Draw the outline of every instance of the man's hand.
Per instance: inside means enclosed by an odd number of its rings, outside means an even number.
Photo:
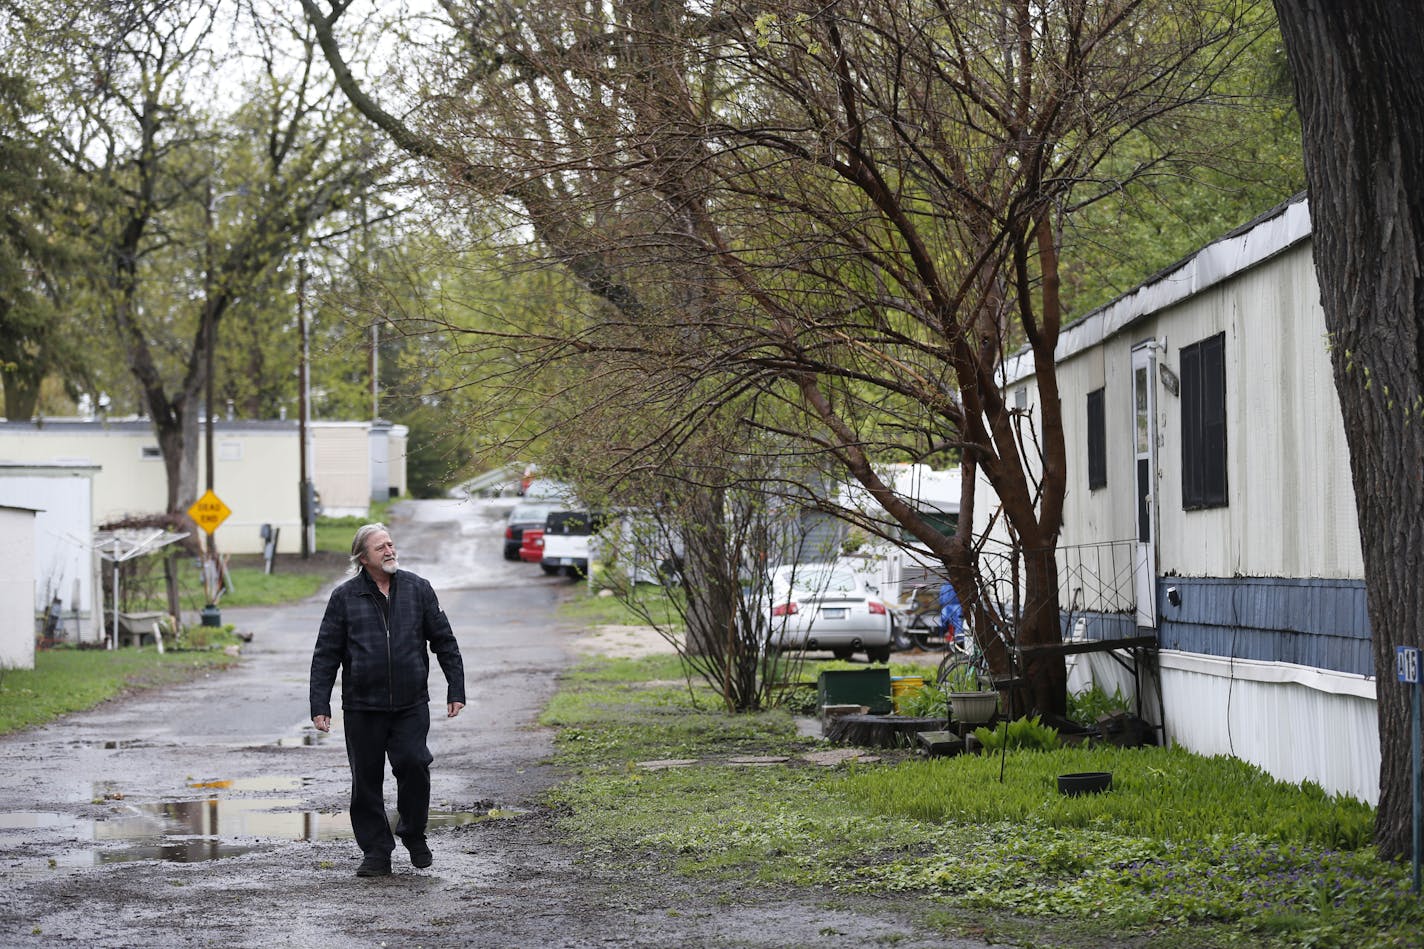
[[[464,706],[464,703],[456,702],[452,702],[447,704],[447,717],[450,718],[456,717]]]
[[[321,732],[330,732],[331,726],[331,717],[326,715],[313,716],[313,723],[316,729]]]

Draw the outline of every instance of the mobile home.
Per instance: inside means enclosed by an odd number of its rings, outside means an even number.
[[[1213,243],[1063,332],[1056,352],[1069,475],[1059,565],[1071,634],[1091,639],[1155,633],[1164,737],[1203,754],[1235,754],[1288,781],[1312,780],[1330,791],[1377,802],[1379,753],[1369,626],[1348,456],[1312,259],[1308,207],[1301,196]],[[1010,401],[1034,413],[1039,395],[1030,359],[1025,355],[1007,363],[1002,384]],[[1072,657],[1074,679],[1133,687],[1103,654]],[[1126,592],[1116,606],[1104,607],[1091,589]]]

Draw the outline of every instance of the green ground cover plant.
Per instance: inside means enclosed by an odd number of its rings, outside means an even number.
[[[313,595],[331,578],[329,568],[316,572],[299,571],[279,568],[271,574],[264,573],[261,564],[242,564],[234,562],[228,567],[233,586],[221,597],[219,605],[233,607],[275,605],[303,600]]]
[[[83,710],[128,691],[161,686],[186,681],[203,673],[229,666],[237,660],[220,651],[169,651],[161,655],[150,647],[112,650],[59,648],[37,651],[34,670],[11,669],[0,672],[0,735],[51,720],[66,713]]]
[[[1057,730],[1041,723],[1038,715],[1002,722],[992,726],[980,726],[972,732],[985,752],[990,753],[1005,750],[1031,750],[1048,751],[1058,747],[1059,739]]]
[[[645,625],[648,621],[621,597],[609,595],[603,596],[572,596],[560,604],[559,614],[571,620],[591,625]],[[674,616],[667,592],[661,587],[639,587],[639,599],[653,617]]]
[[[612,595],[571,597],[560,604],[560,614],[568,619],[592,625],[646,625],[653,620],[662,628],[677,632],[682,628],[681,616],[668,588],[654,584],[639,584],[636,588],[636,604],[630,603],[621,597]]]
[[[242,640],[237,634],[235,625],[230,623],[219,626],[210,626],[196,625],[185,628],[172,647],[189,650],[219,650],[235,646],[240,648]]]
[[[920,688],[900,697],[897,713],[909,717],[949,719],[949,701],[947,693],[932,682],[925,682]]]
[[[1089,689],[1079,693],[1068,693],[1068,717],[1075,722],[1087,726],[1095,726],[1101,716],[1129,712],[1130,704],[1117,687],[1110,696],[1100,685],[1094,685]]]
[[[1281,783],[1242,761],[1161,748],[1123,749],[1105,745],[926,760],[904,751],[879,752],[881,763],[825,768],[801,757],[825,743],[802,733],[789,713],[729,716],[682,681],[675,656],[657,659],[593,662],[565,677],[544,721],[560,727],[556,754],[576,777],[549,794],[562,828],[602,861],[658,862],[671,871],[729,879],[919,897],[943,910],[925,915],[947,933],[969,932],[992,941],[1042,945],[1150,944],[1154,946],[1414,946],[1424,922],[1424,908],[1409,888],[1409,867],[1379,862],[1370,848],[1373,809],[1358,801],[1328,795],[1315,785]],[[1114,788],[1101,796],[1065,797],[1056,792],[1058,774],[1111,770]],[[790,756],[785,764],[749,768],[731,760],[745,754]],[[691,767],[653,770],[638,762],[695,758]],[[807,663],[812,678],[823,664]]]

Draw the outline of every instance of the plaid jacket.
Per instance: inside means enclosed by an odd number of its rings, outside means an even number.
[[[398,710],[428,702],[429,652],[435,652],[447,682],[447,702],[465,703],[463,664],[454,633],[430,583],[414,573],[401,569],[392,577],[388,624],[382,609],[378,590],[364,569],[333,590],[321,623],[312,660],[310,679],[310,705],[312,717],[331,714],[330,698],[337,672],[341,671],[343,709],[370,711]]]

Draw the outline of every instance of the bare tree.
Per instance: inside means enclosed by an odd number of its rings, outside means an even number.
[[[745,432],[725,415],[718,424],[706,423],[670,458],[622,472],[616,483],[609,485],[607,467],[599,458],[559,469],[604,485],[598,504],[605,512],[605,524],[598,536],[599,584],[612,591],[678,650],[692,676],[701,677],[719,696],[729,712],[753,711],[779,703],[793,684],[802,656],[770,649],[772,594],[768,565],[795,547],[800,531],[800,509],[768,496],[763,484],[776,474],[762,469],[773,462],[770,452],[747,452],[722,443],[723,438],[745,441]],[[595,425],[589,432],[591,440],[608,429]]]
[[[1424,205],[1417,173],[1424,164],[1424,123],[1418,79],[1424,48],[1424,26],[1413,7],[1397,2],[1322,3],[1276,0],[1303,121],[1314,258],[1348,444],[1364,562],[1377,691],[1381,765],[1376,844],[1384,857],[1400,857],[1410,853],[1412,820],[1410,694],[1393,673],[1396,646],[1424,647],[1418,562],[1424,542],[1424,354]]]
[[[55,54],[67,56],[67,78],[83,87],[56,108],[52,120],[62,160],[85,188],[90,207],[85,230],[90,288],[86,302],[104,316],[155,428],[167,475],[167,511],[183,513],[196,495],[197,451],[202,398],[223,318],[302,243],[312,223],[344,205],[353,190],[381,173],[372,143],[364,140],[329,83],[318,83],[311,69],[315,47],[294,26],[255,19],[246,5],[164,2],[124,4],[85,35],[62,30],[51,38]],[[250,27],[258,78],[242,89],[221,85],[215,63],[229,53],[221,30]],[[212,99],[236,91],[242,97],[224,114]]]
[[[992,485],[1000,511],[1026,551],[1018,633],[1023,646],[1059,641],[1056,552],[1067,476],[1053,355],[1063,320],[1059,270],[1065,230],[1079,209],[1119,194],[1125,182],[1172,167],[1171,151],[1139,148],[1140,161],[1099,176],[1108,159],[1167,117],[1189,123],[1210,101],[1214,82],[1269,18],[1269,7],[1229,1],[1190,8],[1141,0],[944,4],[855,0],[828,5],[786,1],[706,7],[641,0],[605,5],[566,0],[445,4],[453,40],[440,45],[438,74],[452,77],[442,96],[412,97],[399,120],[345,69],[335,29],[348,5],[301,0],[345,91],[364,114],[472,197],[513,209],[547,250],[606,305],[561,333],[548,329],[539,349],[543,362],[595,352],[605,373],[621,366],[640,388],[684,406],[654,441],[676,445],[686,429],[752,390],[777,411],[743,423],[797,442],[803,462],[860,483],[895,521],[942,560],[968,609],[990,620],[999,605],[977,597],[972,536],[975,471]],[[880,463],[950,453],[963,458],[966,490],[958,533],[944,534],[881,476]],[[1003,359],[1025,344],[1039,384],[1039,404],[1027,413],[1006,402],[999,383]],[[1063,712],[1066,676],[1062,658],[1044,656],[1024,670],[1037,709]],[[984,643],[1000,672],[1010,661],[1001,641]]]

